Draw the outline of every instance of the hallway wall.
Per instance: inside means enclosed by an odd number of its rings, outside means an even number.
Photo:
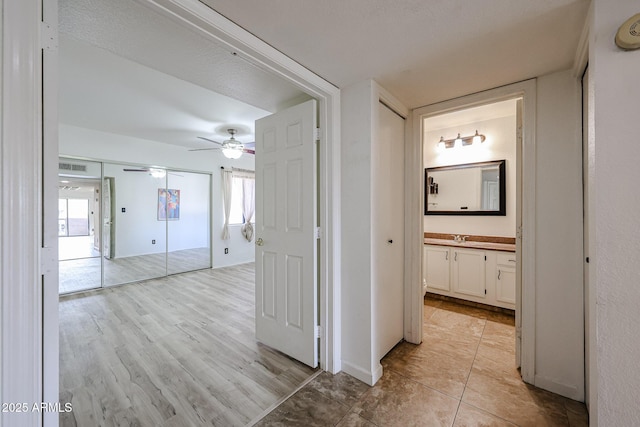
[[[614,35],[622,23],[639,11],[637,0],[616,0],[614,8],[609,0],[594,0],[589,42],[589,61],[590,77],[593,83],[593,105],[595,140],[595,227],[596,253],[589,256],[594,263],[596,300],[591,306],[596,312],[595,336],[597,349],[597,396],[592,394],[591,405],[594,420],[601,426],[623,426],[640,425],[640,412],[637,405],[640,400],[640,371],[637,366],[640,352],[640,337],[638,333],[640,297],[640,228],[637,223],[640,204],[637,187],[640,180],[640,169],[637,164],[640,157],[638,106],[640,87],[638,80],[638,67],[640,63],[640,50],[626,52],[614,46]]]

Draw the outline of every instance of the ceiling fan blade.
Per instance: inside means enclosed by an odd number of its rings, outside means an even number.
[[[214,148],[206,148],[190,149],[187,151],[206,151],[215,150],[219,150],[221,149],[216,147]]]
[[[139,169],[123,168],[123,171],[132,172],[148,172],[151,170],[147,169]]]
[[[199,136],[197,138],[210,142],[220,145],[224,145],[222,143],[211,139]]]
[[[255,150],[251,149],[244,148],[243,151],[244,153],[248,153],[249,154],[255,155]]]

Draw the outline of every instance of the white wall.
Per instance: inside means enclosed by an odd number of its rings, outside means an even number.
[[[230,168],[235,167],[254,170],[254,156],[245,155],[237,160],[226,159],[219,151],[189,152],[184,148],[140,139],[61,124],[60,129],[60,156],[71,156],[89,158],[103,161],[120,162],[145,165],[153,165],[208,173],[212,174],[211,196],[212,200],[212,222],[211,226],[213,254],[213,267],[219,267],[254,261],[255,251],[254,242],[247,242],[240,233],[240,226],[232,226],[230,231],[232,239],[225,241],[220,238],[224,221],[220,167]],[[229,248],[229,254],[224,255],[224,248]]]
[[[372,230],[371,211],[371,169],[372,163],[371,152],[373,112],[372,81],[365,81],[341,90],[341,111],[342,115],[341,150],[342,166],[341,175],[342,262],[342,369],[347,373],[371,385],[376,381],[376,372],[381,371],[378,360],[374,362],[372,337],[373,325],[373,301],[371,267],[372,245],[371,234]]]
[[[506,216],[446,216],[434,215],[424,216],[424,231],[428,232],[467,235],[478,235],[508,237],[515,237],[516,225],[516,117],[514,108],[512,116],[498,118],[470,123],[442,129],[429,129],[429,119],[425,120],[425,130],[424,162],[425,168],[506,159]],[[437,151],[436,144],[442,135],[446,139],[454,138],[459,132],[462,136],[473,135],[477,129],[481,133],[487,135],[484,143],[463,147],[446,149],[442,151]]]
[[[638,69],[640,65],[640,50],[626,52],[617,48],[613,42],[618,27],[627,19],[640,11],[637,0],[619,0],[614,2],[595,0],[593,4],[593,18],[590,31],[589,63],[594,92],[593,107],[595,130],[595,225],[596,253],[590,255],[596,274],[596,300],[592,306],[596,311],[597,369],[597,403],[596,420],[600,426],[623,426],[640,425],[640,412],[637,407],[640,400],[640,372],[638,368],[638,357],[640,353],[640,335],[637,330],[640,323],[640,230],[639,224],[640,200],[638,194],[640,147],[639,141],[640,127],[638,104],[640,97],[640,85],[638,79]]]
[[[104,176],[114,178],[115,198],[112,202],[115,208],[115,216],[113,220],[115,227],[115,254],[117,258],[165,252],[166,248],[170,251],[208,247],[210,225],[208,216],[210,204],[208,199],[210,175],[185,172],[169,172],[165,178],[155,178],[147,173],[130,172],[124,171],[121,164],[104,163]],[[165,187],[180,190],[180,215],[178,219],[166,221],[158,219],[158,190]]]
[[[403,282],[402,269],[394,265],[393,272],[383,272],[377,257],[384,257],[392,251],[393,258],[399,251],[401,259],[404,248],[404,226],[399,229],[386,221],[391,212],[381,212],[377,207],[390,202],[386,197],[391,189],[382,187],[379,182],[390,169],[377,174],[382,166],[396,170],[398,180],[403,180],[402,157],[383,159],[384,153],[380,150],[391,149],[391,145],[381,144],[381,130],[384,123],[380,121],[380,99],[402,112],[405,108],[374,81],[366,80],[341,89],[341,121],[342,125],[341,162],[342,271],[342,370],[370,385],[375,384],[382,375],[381,356],[384,338],[389,338],[387,326],[380,328],[380,323],[395,316],[386,309],[382,310],[378,304],[384,304],[385,289],[379,289],[390,281],[390,275],[395,275],[395,281]],[[390,235],[399,235],[397,245],[395,237],[392,247],[386,242]],[[398,134],[396,126],[385,133]],[[402,222],[403,216],[401,208],[396,214]],[[384,199],[377,197],[379,188]],[[400,299],[390,302],[397,306]],[[402,203],[403,197],[395,196]],[[397,322],[399,330],[404,326]]]
[[[582,157],[580,84],[569,70],[538,78],[537,87],[536,163],[536,245],[535,290],[536,296],[535,385],[578,400],[584,400],[584,363],[582,225]]]

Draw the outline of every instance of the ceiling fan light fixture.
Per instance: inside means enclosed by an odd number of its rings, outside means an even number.
[[[231,146],[224,146],[221,151],[226,158],[232,159],[236,159],[240,158],[243,152],[241,146],[240,148]]]
[[[236,130],[234,129],[228,129],[229,134],[231,135],[230,139],[223,141],[222,146],[222,152],[224,156],[230,159],[236,159],[240,158],[242,154],[244,149],[244,145],[235,139],[234,134],[235,136]]]
[[[157,168],[149,168],[149,172],[152,177],[155,178],[164,178],[166,175],[166,170]]]

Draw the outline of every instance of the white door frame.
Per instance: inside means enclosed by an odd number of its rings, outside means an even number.
[[[0,178],[3,201],[0,211],[0,266],[1,276],[0,311],[2,315],[0,336],[1,344],[0,401],[22,404],[23,412],[4,412],[0,414],[0,425],[57,425],[58,415],[52,412],[44,413],[32,410],[32,404],[58,401],[57,249],[57,153],[57,132],[49,132],[52,123],[57,123],[56,109],[44,112],[43,104],[56,105],[56,75],[43,80],[43,66],[55,71],[57,33],[50,33],[43,19],[57,28],[57,4],[33,0],[0,1],[3,22],[1,71],[2,83]]]
[[[405,293],[412,296],[406,302],[405,313],[410,313],[410,322],[405,329],[405,340],[419,344],[422,340],[422,313],[423,309],[422,288],[423,217],[424,195],[422,128],[423,118],[521,96],[523,97],[523,140],[521,170],[522,174],[522,237],[521,294],[522,338],[521,371],[523,380],[528,383],[534,383],[535,367],[535,198],[536,159],[535,154],[536,98],[536,81],[533,79],[415,109],[411,118],[411,136],[407,141],[405,170],[406,194],[415,195],[407,199],[405,244],[408,249],[405,276]]]
[[[0,212],[0,262],[2,282],[0,307],[2,311],[0,393],[3,402],[57,402],[58,379],[57,248],[49,241],[48,218],[58,216],[45,213],[57,211],[56,191],[49,191],[57,184],[57,107],[49,96],[43,104],[42,83],[49,95],[57,91],[57,75],[43,73],[41,49],[45,48],[44,63],[53,64],[57,61],[57,0],[0,0],[3,21],[2,46],[1,177],[0,184],[4,198],[11,198],[17,203],[3,203]],[[319,215],[322,237],[319,250],[320,323],[324,332],[320,344],[321,368],[334,373],[340,370],[340,158],[340,93],[338,89],[211,9],[196,0],[137,0],[148,6],[190,26],[201,34],[227,46],[231,52],[295,85],[318,101],[321,127],[319,154]],[[42,413],[32,412],[15,421],[16,414],[0,414],[1,425],[42,425]],[[56,414],[46,418],[46,425],[57,425]],[[48,25],[42,25],[43,12]],[[58,228],[54,220],[53,232]]]

